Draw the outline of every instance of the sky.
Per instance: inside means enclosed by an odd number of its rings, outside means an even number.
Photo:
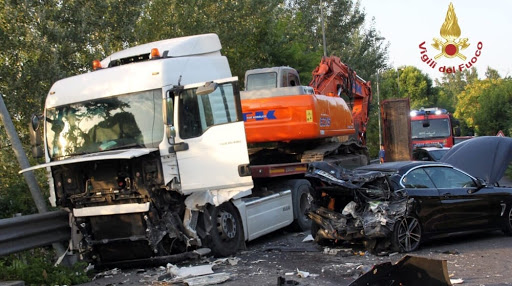
[[[499,71],[501,77],[512,76],[512,38],[510,30],[512,26],[512,0],[432,0],[428,1],[410,0],[361,0],[361,5],[365,12],[369,21],[374,17],[374,24],[376,29],[389,45],[389,64],[394,68],[405,66],[414,66],[426,73],[433,79],[439,78],[444,74],[438,69],[445,67],[444,72],[448,71],[449,66],[459,70],[459,65],[471,64],[478,69],[479,78],[484,78],[488,66]],[[458,57],[450,58],[443,56],[441,51],[432,47],[433,37],[445,42],[440,34],[440,30],[445,20],[450,2],[453,5],[461,32],[460,38],[454,41],[456,42],[462,38],[468,38],[469,47],[458,52],[467,58],[464,60]],[[423,54],[431,60],[430,65],[422,61]],[[420,48],[420,44],[424,42],[425,50]],[[434,57],[441,54],[437,61]],[[474,63],[470,63],[473,59]]]

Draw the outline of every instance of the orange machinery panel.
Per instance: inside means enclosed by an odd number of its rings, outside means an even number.
[[[354,134],[355,130],[352,118],[352,114],[346,103],[342,98],[338,97],[322,95],[305,94],[303,95],[294,95],[247,99],[242,99],[242,110],[245,123],[247,143],[274,142],[278,141],[287,142],[294,140],[303,140],[348,135]]]

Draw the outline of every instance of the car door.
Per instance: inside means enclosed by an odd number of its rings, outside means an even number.
[[[424,233],[433,233],[441,231],[440,227],[442,220],[442,207],[439,196],[439,192],[423,168],[419,167],[407,172],[401,179],[401,184],[405,189],[408,195],[414,199],[413,212],[421,222]]]
[[[476,188],[475,180],[470,176],[463,172],[457,169],[449,167],[438,166],[434,167],[425,168],[425,170],[439,190],[441,205],[442,203],[443,220],[441,224],[444,232],[465,231],[481,228],[489,224],[490,220],[489,206],[489,202],[486,195],[482,192],[474,192]]]
[[[177,124],[176,145],[188,147],[176,152],[182,192],[186,194],[197,191],[212,190],[228,190],[233,191],[253,188],[252,177],[242,174],[243,167],[248,165],[249,161],[244,125],[242,117],[237,78],[231,78],[224,80],[216,81],[210,91],[198,94],[197,87],[206,86],[204,82],[185,86],[177,96],[175,105],[177,109]]]

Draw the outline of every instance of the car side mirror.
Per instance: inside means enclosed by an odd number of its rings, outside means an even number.
[[[476,183],[476,188],[474,189],[469,189],[468,192],[470,194],[474,193],[485,187],[487,185],[486,181],[480,178],[476,178],[475,185]]]
[[[477,178],[476,183],[478,188],[480,189],[486,186],[487,185],[486,181],[480,178]]]

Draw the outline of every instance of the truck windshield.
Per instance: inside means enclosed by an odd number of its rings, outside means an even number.
[[[50,156],[53,159],[75,155],[103,151],[111,149],[117,149],[133,147],[157,147],[163,137],[162,100],[162,91],[158,89],[80,102],[48,109],[46,111],[46,121],[47,143]]]
[[[439,138],[443,138],[447,137],[451,135],[450,128],[449,119],[429,119],[430,127],[423,127],[423,120],[417,120],[411,121],[411,131],[412,139],[422,139]]]

